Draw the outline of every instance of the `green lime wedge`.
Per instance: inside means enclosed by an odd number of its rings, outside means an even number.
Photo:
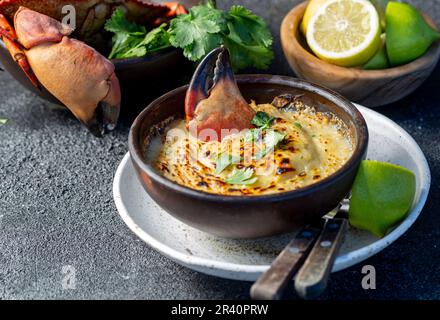
[[[385,236],[388,231],[398,223],[403,220],[411,207],[414,199],[416,183],[414,173],[402,167],[388,163],[373,161],[362,161],[352,189],[352,196],[350,201],[349,218],[350,224],[354,227],[367,230],[380,237]]]
[[[434,41],[440,39],[440,34],[435,30],[429,26],[421,14],[415,8],[408,4],[391,1],[387,4],[385,17],[386,19],[386,45],[389,61],[394,66],[405,64],[416,59],[421,56],[427,51]]]
[[[390,67],[390,64],[387,55],[385,43],[383,43],[379,50],[376,53],[364,66],[363,69],[366,70],[372,70],[385,69]],[[384,34],[380,37],[384,39],[385,39],[385,34]]]

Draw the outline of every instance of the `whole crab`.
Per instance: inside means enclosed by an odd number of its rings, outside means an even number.
[[[33,84],[38,88],[44,87],[70,109],[75,116],[90,129],[93,134],[99,136],[107,129],[112,130],[115,126],[119,116],[121,97],[119,82],[114,72],[114,65],[96,50],[86,43],[92,44],[99,37],[106,21],[117,7],[124,8],[128,19],[144,25],[153,25],[159,21],[170,18],[177,14],[186,12],[182,6],[175,2],[164,4],[155,4],[142,0],[49,0],[45,1],[33,0],[0,0],[0,37],[8,49],[13,59],[17,62]],[[76,29],[60,22],[66,14],[64,8],[69,5],[75,7]],[[14,28],[9,21],[13,22]]]

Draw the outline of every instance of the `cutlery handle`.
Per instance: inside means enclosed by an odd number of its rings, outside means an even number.
[[[269,269],[257,280],[251,288],[251,298],[258,300],[276,300],[281,299],[283,293],[288,283],[299,268],[318,237],[320,233],[320,228],[310,226],[303,229],[276,258]]]
[[[347,226],[347,219],[336,218],[327,220],[327,221],[321,234],[314,246],[305,262],[299,271],[295,279],[295,288],[298,295],[305,299],[310,299],[319,296],[326,288],[329,276],[343,239]]]

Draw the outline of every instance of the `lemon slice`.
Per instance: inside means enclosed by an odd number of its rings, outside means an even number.
[[[381,31],[378,13],[373,5],[368,0],[331,0],[324,3],[320,9],[313,15],[309,22],[306,35],[307,41],[312,51],[321,59],[340,66],[350,67],[363,64],[369,60],[377,51],[380,45],[380,35]]]
[[[300,27],[305,37],[307,33],[307,28],[309,24],[309,22],[311,18],[319,9],[325,2],[330,1],[328,0],[310,0],[305,11]]]

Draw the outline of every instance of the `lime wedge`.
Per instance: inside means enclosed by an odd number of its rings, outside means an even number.
[[[415,189],[416,185],[415,176],[412,172],[402,167],[388,163],[373,161],[362,161],[352,189],[352,196],[350,201],[349,218],[350,224],[354,227],[367,230],[380,237],[384,237],[391,228],[404,219],[412,205],[415,193]]]
[[[364,66],[363,69],[366,70],[374,70],[385,69],[390,67],[390,64],[388,59],[386,50],[385,43],[383,43],[379,50],[376,53]],[[385,34],[384,34],[380,37],[382,38],[382,36],[385,40]]]
[[[324,3],[310,19],[307,28],[307,42],[312,51],[321,59],[337,65],[348,67],[361,65],[368,61],[377,51],[380,46],[380,27],[378,14],[374,6],[368,0],[329,0]]]
[[[440,39],[440,34],[429,26],[421,14],[415,8],[408,4],[391,1],[388,4],[386,10],[386,44],[389,61],[394,66],[405,64],[416,59],[421,56],[427,51],[434,41]]]

